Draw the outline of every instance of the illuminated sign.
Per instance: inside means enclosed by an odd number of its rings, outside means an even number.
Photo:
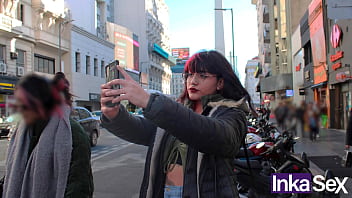
[[[190,55],[190,53],[189,48],[173,48],[172,51],[172,56],[178,59],[184,60],[188,60]]]
[[[346,79],[351,79],[350,72],[348,71],[344,71],[346,72],[340,72],[336,74],[335,79],[338,81],[342,82],[348,80]]]
[[[332,69],[334,70],[338,70],[337,69],[342,67],[342,63],[336,63],[332,65]]]
[[[344,54],[344,52],[342,51],[337,51],[336,54],[330,56],[330,61],[333,62],[334,62],[342,58],[343,58]]]
[[[296,71],[300,71],[301,69],[301,63],[300,63],[295,67],[296,69]]]
[[[294,90],[286,90],[286,95],[287,97],[291,97],[294,96]]]
[[[331,43],[333,48],[337,48],[339,45],[341,40],[342,32],[340,27],[336,24],[334,25],[333,25],[331,33],[330,40]]]

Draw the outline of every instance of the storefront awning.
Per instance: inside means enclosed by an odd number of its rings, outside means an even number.
[[[319,88],[324,86],[328,83],[326,82],[321,82],[323,83],[319,83],[311,86],[310,88],[313,89]]]
[[[17,84],[18,79],[17,77],[5,76],[0,76],[0,94],[6,94],[10,95],[14,93],[16,82]]]

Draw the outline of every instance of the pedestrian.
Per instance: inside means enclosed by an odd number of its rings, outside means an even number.
[[[350,108],[349,114],[349,118],[348,120],[346,132],[345,147],[346,150],[350,150],[350,148],[352,145],[352,108]]]
[[[316,110],[314,110],[314,105],[312,102],[308,104],[306,114],[309,128],[310,136],[310,140],[312,141],[316,141],[317,136],[319,128],[318,126],[318,122],[316,114]]]
[[[66,78],[61,73],[56,75],[53,82],[48,81],[46,78],[33,74],[28,75],[22,78],[16,86],[15,95],[16,103],[13,105],[23,118],[20,122],[19,126],[13,135],[9,145],[5,176],[3,198],[45,198],[92,197],[93,189],[93,184],[90,160],[90,146],[88,137],[79,124],[70,118],[71,104],[70,100],[62,100],[71,96]]]
[[[280,101],[279,104],[274,111],[275,117],[279,127],[283,130],[287,129],[285,127],[285,121],[288,113],[288,109],[284,101]]]
[[[201,197],[205,198],[216,197],[228,198],[239,197],[238,191],[233,176],[232,161],[242,145],[247,128],[246,115],[249,111],[246,101],[251,104],[250,96],[234,73],[229,63],[223,55],[215,51],[204,51],[194,55],[187,61],[184,71],[184,91],[177,102],[159,93],[149,94],[122,69],[118,67],[125,79],[117,79],[102,85],[101,101],[103,114],[102,119],[103,126],[117,136],[134,143],[149,146],[145,167],[145,171],[140,193],[140,198],[175,198],[188,197],[192,198]],[[144,109],[144,117],[139,117],[129,114],[121,104],[111,108],[107,107],[105,103],[112,100],[113,103],[126,100]],[[123,88],[116,90],[110,89],[113,84],[120,84]],[[252,105],[250,105],[252,111],[254,111]]]
[[[299,137],[303,137],[304,128],[305,122],[304,116],[306,107],[306,105],[305,101],[301,101],[301,102],[300,106],[296,109],[296,115],[295,113],[297,122],[296,129],[296,135]]]

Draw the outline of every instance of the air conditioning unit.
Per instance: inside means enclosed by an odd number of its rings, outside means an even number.
[[[7,69],[7,67],[6,63],[0,62],[0,73],[6,73]]]
[[[25,72],[24,67],[17,67],[17,76],[23,76]]]

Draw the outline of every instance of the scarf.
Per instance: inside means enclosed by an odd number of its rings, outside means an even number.
[[[44,129],[36,146],[30,155],[30,157],[28,152],[30,140],[31,127],[27,127],[24,122],[21,122],[13,137],[10,142],[6,166],[6,175],[4,187],[3,198],[63,198],[65,193],[70,166],[72,147],[72,135],[69,117],[71,110],[69,106],[63,106],[60,108],[61,113],[57,112],[52,115],[48,123]]]

